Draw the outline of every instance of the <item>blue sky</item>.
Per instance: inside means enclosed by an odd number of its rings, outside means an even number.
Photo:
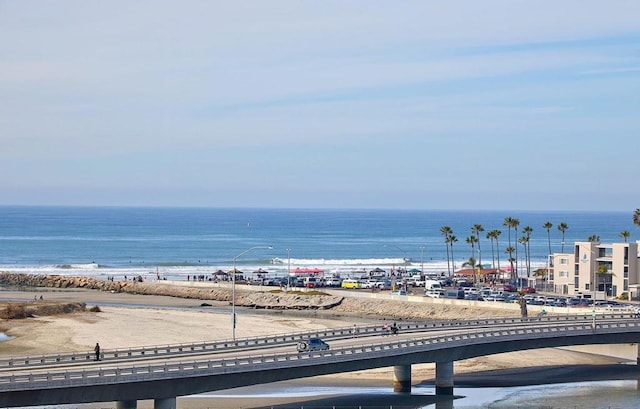
[[[0,204],[204,206],[536,210],[632,210],[640,206],[638,190],[640,115],[640,10],[639,1],[405,1],[398,3],[383,1],[111,1],[107,2],[0,0],[0,164]]]

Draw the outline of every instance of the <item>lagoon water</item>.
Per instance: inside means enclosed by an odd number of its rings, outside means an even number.
[[[434,395],[433,386],[413,386],[412,397],[393,394],[390,387],[358,387],[301,385],[298,381],[294,386],[286,382],[199,395],[178,399],[177,405],[180,409],[182,399],[189,400],[188,408],[206,409],[217,405],[215,399],[223,399],[233,408],[246,407],[246,399],[264,399],[265,404],[262,408],[286,409],[302,408],[311,409],[350,408],[373,409],[409,408],[414,409],[630,409],[640,407],[640,392],[637,381],[602,381],[529,386],[508,388],[456,388],[456,399],[435,404],[414,404],[421,399],[412,399],[417,396]],[[64,405],[38,408],[43,409],[104,409],[116,406],[109,403],[98,404]],[[297,403],[272,406],[266,403],[282,397],[293,398]],[[152,401],[142,401],[138,407],[153,407]]]
[[[621,241],[619,235],[624,229],[631,232],[630,240],[637,240],[640,230],[632,224],[632,209],[628,212],[577,212],[441,211],[274,209],[165,208],[0,206],[0,270],[13,272],[91,276],[99,278],[133,276],[152,278],[159,274],[168,279],[185,280],[187,275],[208,275],[219,269],[230,271],[235,260],[239,269],[246,271],[265,269],[274,275],[286,275],[289,268],[304,267],[322,268],[325,272],[338,271],[348,276],[352,271],[380,267],[388,271],[400,267],[418,268],[430,272],[447,272],[447,258],[440,227],[449,225],[459,240],[453,248],[457,268],[471,256],[471,248],[464,242],[474,224],[481,224],[485,230],[501,229],[499,259],[505,265],[508,230],[501,225],[506,216],[520,219],[520,229],[528,225],[534,229],[531,239],[532,266],[543,266],[548,252],[547,232],[541,227],[547,220],[555,224],[550,233],[552,252],[561,251],[563,235],[555,228],[561,221],[568,224],[564,240],[569,247],[574,241],[586,241],[590,235],[599,235],[602,242]],[[509,388],[457,388],[456,393],[467,396],[452,403],[455,409],[500,408],[640,408],[637,382],[596,382]],[[348,395],[392,394],[388,388],[364,391],[352,388],[343,390]],[[290,396],[301,391],[273,386],[266,389],[271,396]],[[492,257],[489,239],[482,239],[482,264],[491,264]],[[62,406],[57,408],[104,408],[106,404]],[[306,391],[313,396],[331,392],[312,386]],[[433,394],[433,388],[418,387],[412,393]],[[255,246],[273,246],[272,250],[261,248],[242,253]],[[254,392],[244,391],[246,397]]]

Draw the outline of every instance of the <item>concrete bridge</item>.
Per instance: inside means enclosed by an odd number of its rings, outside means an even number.
[[[153,399],[155,409],[176,409],[176,397],[258,384],[337,373],[385,367],[394,367],[393,387],[396,392],[409,392],[411,388],[411,365],[421,363],[436,363],[436,395],[452,395],[454,387],[454,361],[475,357],[522,350],[577,345],[610,344],[637,344],[640,340],[640,321],[630,314],[596,316],[587,315],[552,317],[533,319],[476,320],[444,323],[419,323],[401,324],[399,337],[381,336],[381,329],[377,327],[346,328],[310,334],[297,334],[236,341],[134,349],[125,351],[109,351],[101,362],[93,362],[87,353],[0,360],[0,407],[11,407],[99,402],[115,402],[118,409],[136,409],[138,400]],[[298,354],[293,350],[294,343],[310,335],[318,335],[332,340],[332,350]]]

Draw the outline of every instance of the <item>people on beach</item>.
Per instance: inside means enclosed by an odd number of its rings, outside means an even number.
[[[100,347],[99,343],[96,343],[94,350],[95,354],[95,361],[100,361]]]

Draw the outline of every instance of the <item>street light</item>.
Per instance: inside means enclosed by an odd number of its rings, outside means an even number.
[[[232,314],[233,342],[236,338],[236,321],[237,323],[235,308],[235,294],[236,272],[236,262],[238,258],[247,253],[253,250],[260,249],[273,249],[273,246],[255,246],[245,250],[237,255],[233,259],[232,282]]]
[[[424,251],[425,247],[423,246],[420,247],[421,253],[421,274],[424,275]]]
[[[404,273],[406,274],[407,272],[407,261],[406,252],[401,248],[395,245],[385,245],[385,247],[393,247],[401,251],[403,255],[403,258],[405,269]]]

